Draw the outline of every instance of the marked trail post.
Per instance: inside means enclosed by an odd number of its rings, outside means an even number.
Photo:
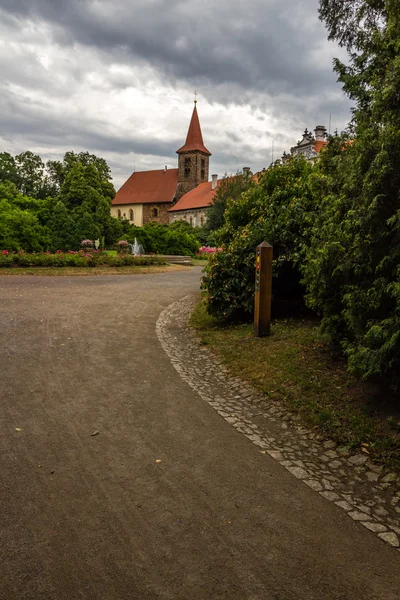
[[[257,246],[256,255],[255,299],[254,324],[255,335],[258,337],[269,336],[270,334],[271,311],[272,293],[272,269],[273,247],[265,241]]]

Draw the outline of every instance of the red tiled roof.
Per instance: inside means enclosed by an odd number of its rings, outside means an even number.
[[[208,207],[211,203],[217,191],[219,183],[223,180],[217,180],[217,186],[213,191],[211,181],[200,184],[197,187],[183,195],[179,200],[169,211],[170,212],[193,209]]]
[[[319,153],[322,147],[323,147],[329,143],[326,141],[319,140],[315,142],[314,149],[316,153]]]
[[[177,151],[178,154],[184,152],[198,150],[210,156],[212,155],[204,145],[202,135],[196,104],[195,104],[186,140],[185,144]]]
[[[136,204],[159,203],[165,203],[172,202],[175,196],[178,183],[178,169],[171,169],[167,170],[158,170],[139,172],[134,172],[118,191],[112,203],[113,205]]]

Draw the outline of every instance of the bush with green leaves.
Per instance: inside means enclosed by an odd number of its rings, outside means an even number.
[[[284,303],[290,303],[292,307],[302,303],[302,289],[300,285],[300,262],[308,239],[310,228],[315,218],[316,206],[309,187],[309,179],[313,169],[312,165],[302,158],[297,158],[285,164],[276,164],[260,176],[258,184],[253,184],[237,199],[228,200],[225,216],[225,225],[217,232],[217,242],[223,249],[211,256],[203,278],[203,286],[208,292],[208,310],[210,314],[225,319],[250,319],[254,308],[255,256],[257,245],[265,240],[274,246],[274,302],[276,307],[281,308]]]
[[[135,239],[142,245],[146,254],[150,253],[172,255],[187,255],[194,256],[201,244],[192,230],[180,225],[163,225],[155,223],[148,223],[142,227],[130,226],[131,228],[123,238],[133,243]]]

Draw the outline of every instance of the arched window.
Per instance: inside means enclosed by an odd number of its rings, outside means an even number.
[[[129,214],[129,219],[130,221],[134,221],[134,213],[133,209],[130,209]]]
[[[153,209],[152,207],[151,213],[151,217],[155,218],[158,217],[158,208],[154,207]]]
[[[185,168],[184,175],[187,180],[190,176],[190,168]]]
[[[205,217],[201,216],[200,221],[201,226],[205,225],[204,224],[204,218]]]
[[[120,218],[121,218],[121,212],[118,208],[117,213],[117,217]]]
[[[189,221],[191,226],[193,226],[193,218],[191,215],[190,220],[191,221]]]

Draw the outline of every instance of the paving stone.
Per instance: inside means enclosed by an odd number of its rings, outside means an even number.
[[[297,466],[293,467],[287,467],[287,468],[296,478],[300,479],[304,479],[308,477],[308,474],[306,470],[300,467],[295,467]]]
[[[380,506],[374,510],[374,514],[375,514],[381,517],[387,516],[389,513],[386,509],[381,506]]]
[[[371,471],[367,471],[366,474],[366,478],[367,476],[368,481],[373,482],[374,482],[378,481],[379,477],[379,475],[378,474]]]
[[[341,501],[336,501],[335,504],[341,508],[346,511],[348,511],[352,510],[353,507],[347,502],[343,500]]]
[[[400,547],[399,539],[397,535],[393,532],[386,532],[384,533],[379,533],[378,536],[380,538],[388,543],[392,546],[396,548]]]
[[[354,520],[359,521],[366,521],[372,518],[368,515],[362,512],[358,511],[353,511],[348,513],[350,517]]]
[[[327,441],[322,444],[324,448],[330,449],[336,447],[336,446],[335,442],[328,440],[330,441]]]
[[[361,511],[367,514],[371,514],[371,508],[370,508],[367,506],[361,504],[357,504],[356,507]]]
[[[267,452],[270,456],[276,460],[282,461],[282,453],[278,451],[268,450]]]
[[[332,490],[334,489],[331,483],[326,479],[322,479],[322,482],[326,490]]]
[[[381,481],[384,483],[390,483],[398,481],[398,477],[396,473],[389,473],[382,477]]]
[[[373,522],[365,521],[360,523],[368,529],[375,533],[381,533],[387,531],[387,528],[383,525],[379,523]]]
[[[322,485],[319,481],[315,480],[305,480],[305,483],[314,490],[317,491],[321,491],[323,490],[323,486]]]
[[[365,455],[358,454],[353,456],[348,459],[348,462],[353,465],[358,465],[356,466],[362,465],[366,463],[368,459]]]
[[[326,452],[325,451],[324,455],[331,459],[333,459],[337,457],[337,453],[333,450],[330,450]]]
[[[329,463],[329,467],[332,469],[337,469],[341,467],[342,465],[342,463],[340,461],[336,460]]]
[[[340,496],[334,492],[330,491],[323,491],[319,492],[319,494],[328,500],[332,502],[336,501],[340,499]]]

